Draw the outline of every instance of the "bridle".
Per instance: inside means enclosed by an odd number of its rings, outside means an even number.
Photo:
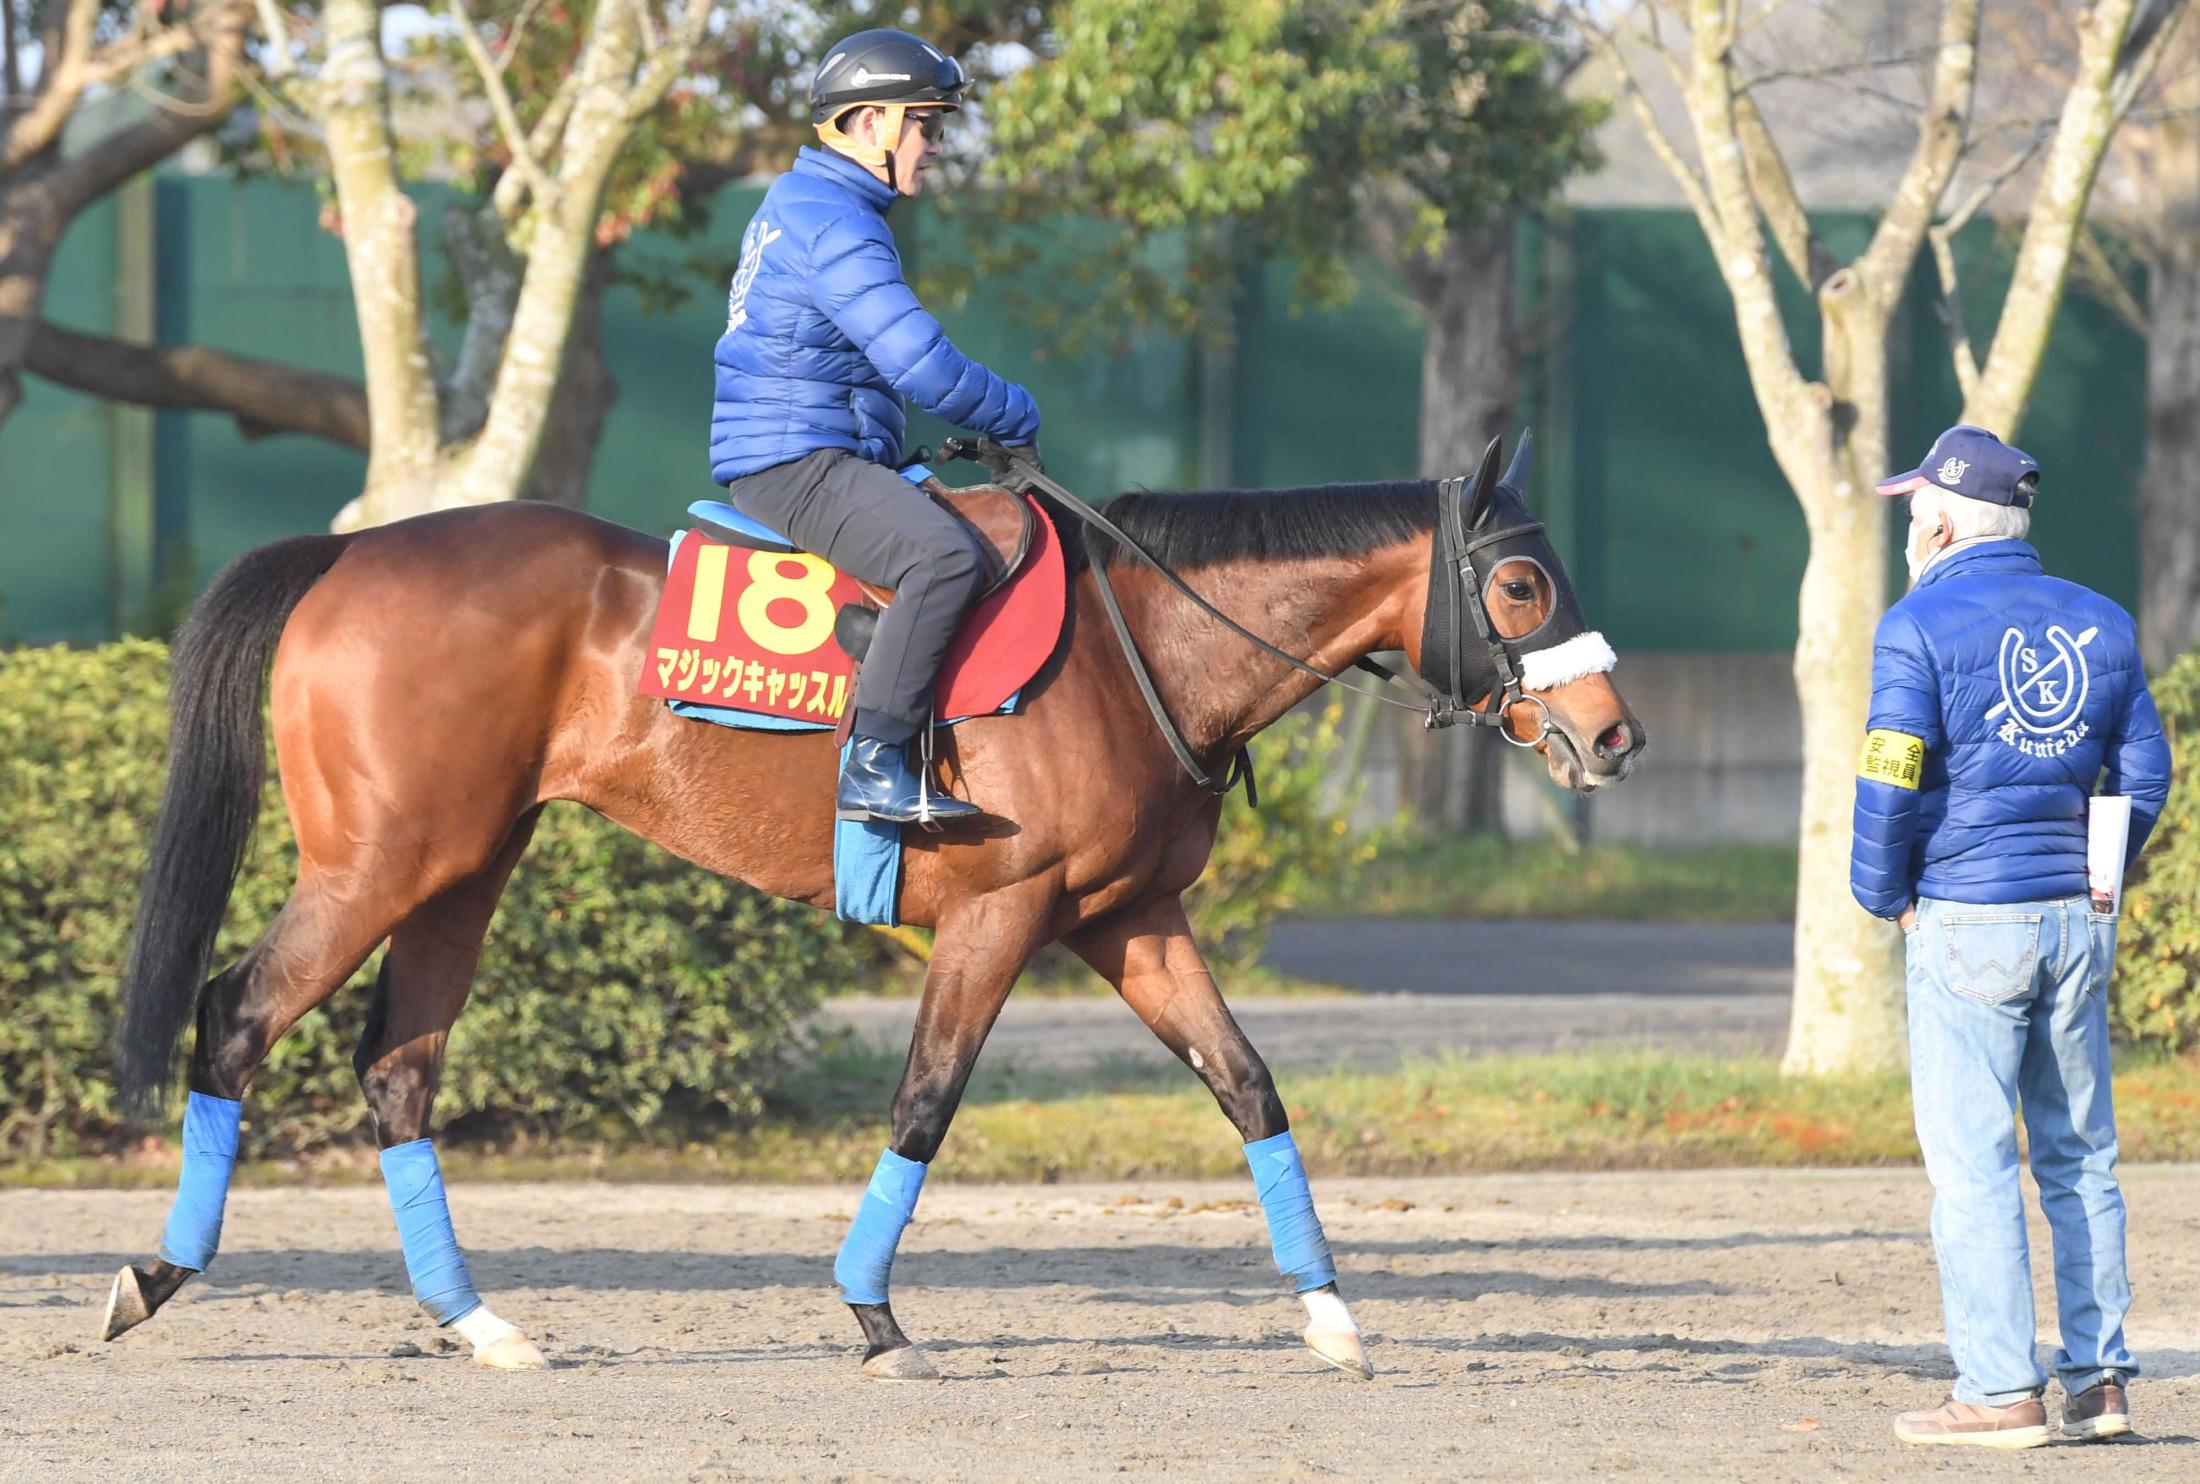
[[[1223,613],[1151,554],[1111,518],[1048,476],[1026,449],[986,440],[949,437],[940,444],[940,457],[978,461],[1002,485],[1018,493],[1037,491],[1138,558],[1188,601],[1261,652],[1321,681],[1421,715],[1429,730],[1458,725],[1493,728],[1511,744],[1529,749],[1541,745],[1552,731],[1548,704],[1525,690],[1513,642],[1498,635],[1486,603],[1482,552],[1544,532],[1542,523],[1531,519],[1469,537],[1464,513],[1470,504],[1480,506],[1494,493],[1501,440],[1493,439],[1486,449],[1470,501],[1464,476],[1439,481],[1439,516],[1432,544],[1429,616],[1418,673],[1427,693],[1411,701],[1348,682],[1284,651]],[[1207,771],[1169,713],[1121,609],[1105,560],[1095,559],[1089,567],[1116,638],[1149,711],[1183,770],[1200,789],[1220,796],[1244,781],[1249,804],[1258,805],[1250,751],[1239,747],[1225,774]],[[1462,614],[1470,615],[1493,682],[1480,709],[1462,692],[1481,672],[1466,667]],[[1515,738],[1508,726],[1511,709],[1531,703],[1539,709],[1539,730],[1530,740]],[[1433,674],[1429,639],[1440,608],[1447,614],[1443,657]],[[1353,664],[1389,683],[1403,679],[1395,670],[1364,656]],[[1571,603],[1571,594],[1554,582],[1552,618]],[[1511,472],[1525,470],[1526,437]]]

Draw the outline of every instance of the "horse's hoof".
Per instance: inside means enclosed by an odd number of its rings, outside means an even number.
[[[152,1308],[144,1294],[141,1282],[142,1276],[135,1267],[126,1265],[116,1275],[103,1320],[101,1339],[111,1341],[152,1316]]]
[[[1326,1364],[1357,1379],[1370,1380],[1374,1375],[1359,1334],[1355,1331],[1307,1329],[1303,1335],[1310,1351]]]
[[[487,1343],[476,1350],[473,1358],[476,1365],[503,1370],[545,1370],[548,1364],[545,1358],[535,1346],[522,1335],[511,1334]]]
[[[885,1351],[866,1359],[862,1368],[867,1375],[880,1379],[898,1381],[938,1381],[940,1375],[918,1347],[910,1345]]]

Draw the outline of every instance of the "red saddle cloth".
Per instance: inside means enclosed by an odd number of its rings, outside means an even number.
[[[690,530],[673,558],[652,632],[650,654],[638,690],[643,695],[833,726],[849,703],[855,664],[833,639],[834,622],[843,604],[863,601],[856,582],[813,554],[779,554],[729,546]],[[1022,566],[968,613],[943,663],[935,693],[935,714],[943,721],[994,713],[1029,682],[1051,654],[1061,633],[1066,607],[1066,578],[1059,538],[1034,502],[1037,522]]]

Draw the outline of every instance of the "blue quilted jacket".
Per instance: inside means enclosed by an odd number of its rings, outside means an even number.
[[[2074,896],[2086,891],[2086,808],[2094,788],[2133,799],[2127,861],[2135,860],[2167,798],[2170,753],[2140,664],[2133,621],[2118,605],[2083,587],[2044,575],[2037,553],[2026,542],[1992,541],[1945,556],[1883,617],[1875,637],[1873,691],[1854,813],[1852,892],[1867,912],[1895,918],[1919,895],[1973,904],[1999,904]]]
[[[747,229],[729,297],[727,328],[717,344],[710,462],[719,484],[829,448],[847,449],[875,463],[898,464],[906,425],[903,397],[954,425],[1010,443],[1031,442],[1040,424],[1032,395],[959,352],[907,285],[885,215],[897,193],[847,158],[805,146],[792,168],[774,182]]]

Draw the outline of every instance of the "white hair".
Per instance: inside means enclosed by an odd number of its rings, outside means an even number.
[[[1914,521],[1930,522],[1936,517],[1947,525],[1951,541],[2015,539],[2028,539],[2031,511],[2027,508],[2002,505],[1966,497],[1953,492],[1928,486],[1917,491],[1911,498],[1911,516]]]

